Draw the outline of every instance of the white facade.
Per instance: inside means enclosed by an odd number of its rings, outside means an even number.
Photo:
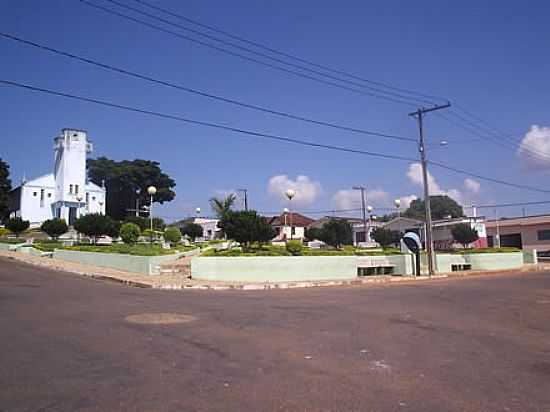
[[[11,215],[20,217],[30,222],[32,227],[36,227],[46,220],[56,217],[64,219],[71,226],[79,216],[90,213],[105,213],[105,203],[106,193],[105,188],[88,181],[86,175],[86,155],[92,151],[92,145],[88,140],[86,131],[71,129],[63,129],[61,135],[54,139],[54,149],[55,155],[54,172],[25,182],[11,192]]]
[[[201,226],[203,230],[203,235],[201,239],[196,239],[204,241],[218,239],[221,237],[221,229],[217,225],[220,219],[208,218],[204,218],[198,217],[194,219],[193,223],[197,224]]]

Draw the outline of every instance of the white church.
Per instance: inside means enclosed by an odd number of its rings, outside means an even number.
[[[30,222],[31,227],[38,227],[46,220],[56,217],[64,219],[71,226],[79,216],[90,213],[105,213],[106,189],[87,180],[86,161],[87,154],[92,152],[92,143],[88,140],[86,131],[66,128],[54,140],[54,151],[55,155],[54,172],[24,182],[10,192],[10,203],[11,217],[19,217]]]

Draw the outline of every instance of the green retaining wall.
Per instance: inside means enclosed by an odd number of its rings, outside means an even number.
[[[155,275],[160,273],[160,265],[177,259],[188,254],[189,252],[176,253],[172,255],[156,256],[136,256],[123,254],[61,250],[58,249],[53,252],[53,258],[58,259],[97,266],[144,274]]]
[[[25,242],[23,242],[19,244],[7,243],[0,243],[0,250],[5,251],[17,251],[21,246],[25,245]]]
[[[461,254],[436,254],[436,267],[438,272],[451,272],[451,264],[467,264],[471,265],[471,270],[475,270],[479,271],[486,270],[492,270],[513,269],[522,267],[524,263],[523,252],[513,252],[509,253],[483,253]]]
[[[191,273],[193,278],[204,280],[241,281],[246,282],[275,282],[354,279],[357,275],[357,256],[297,256],[275,257],[196,257],[191,260]]]
[[[357,267],[363,268],[370,267],[378,267],[382,266],[389,267],[393,267],[393,274],[398,275],[412,275],[413,271],[413,255],[409,254],[403,254],[399,255],[368,256],[357,256]]]

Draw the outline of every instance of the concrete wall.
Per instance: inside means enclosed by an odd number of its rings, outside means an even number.
[[[23,242],[20,244],[1,243],[0,244],[0,250],[5,251],[15,251],[20,247],[26,243],[24,242]]]
[[[436,267],[438,272],[450,272],[452,264],[471,264],[471,270],[494,270],[519,268],[523,266],[524,261],[522,252],[516,252],[514,253],[490,253],[456,254],[437,254],[436,259]]]
[[[291,257],[196,257],[191,260],[191,271],[193,278],[207,280],[243,281],[260,282],[301,281],[321,280],[352,279],[357,276],[357,256],[293,256]]]
[[[404,254],[400,255],[372,256],[357,256],[357,267],[367,267],[388,266],[392,266],[394,269],[394,274],[399,275],[412,275],[413,271],[413,264],[412,255],[408,254]]]
[[[111,253],[88,252],[64,250],[55,250],[53,253],[53,258],[86,264],[116,269],[131,272],[154,275],[160,273],[160,265],[177,259],[184,256],[184,252],[171,255],[148,257],[150,256],[139,256]]]

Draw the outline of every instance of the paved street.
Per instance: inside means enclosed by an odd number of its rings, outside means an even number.
[[[256,291],[197,291],[177,292],[132,288],[47,270],[0,258],[0,410],[13,411],[439,411],[550,411],[550,273],[481,277],[384,286]]]

